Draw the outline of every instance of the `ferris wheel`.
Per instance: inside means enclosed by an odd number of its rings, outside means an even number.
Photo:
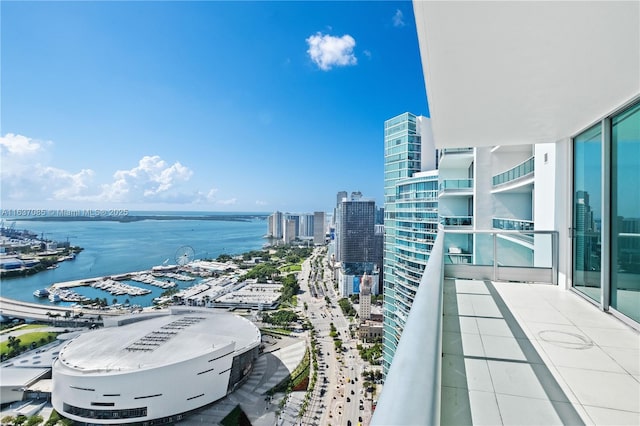
[[[175,260],[178,265],[183,266],[188,264],[194,260],[195,253],[194,249],[190,246],[185,245],[179,248],[176,252],[175,256]]]

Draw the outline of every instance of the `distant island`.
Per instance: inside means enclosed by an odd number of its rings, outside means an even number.
[[[21,221],[40,221],[53,222],[98,221],[121,222],[127,223],[148,220],[168,221],[183,220],[196,220],[229,221],[244,222],[256,219],[266,219],[268,215],[264,214],[248,214],[244,215],[233,214],[229,215],[203,215],[199,216],[181,215],[98,215],[94,216],[86,215],[52,216],[30,217],[20,218]]]

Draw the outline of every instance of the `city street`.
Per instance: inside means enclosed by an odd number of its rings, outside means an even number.
[[[360,357],[356,348],[357,340],[350,337],[349,327],[350,323],[344,316],[337,302],[339,298],[333,287],[332,272],[323,254],[326,248],[319,248],[303,263],[299,278],[301,293],[298,297],[298,307],[308,318],[316,331],[318,354],[318,380],[306,413],[301,424],[331,425],[367,424],[371,416],[371,406],[365,399],[362,388],[362,371],[368,366]],[[342,350],[337,353],[332,336],[330,336],[332,322],[336,330],[342,343]],[[331,303],[328,307],[324,296],[329,298]],[[306,311],[302,307],[306,303]]]

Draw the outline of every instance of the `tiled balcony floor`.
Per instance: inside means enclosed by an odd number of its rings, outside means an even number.
[[[640,425],[640,333],[572,293],[550,285],[445,279],[444,287],[443,359],[442,374],[442,406],[441,421],[443,425],[483,424],[488,425],[546,425],[559,424]]]

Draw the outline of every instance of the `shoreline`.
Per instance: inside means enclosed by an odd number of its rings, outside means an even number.
[[[264,220],[269,216],[262,214],[240,215],[201,215],[197,216],[181,215],[107,215],[103,216],[99,215],[88,215],[76,214],[78,215],[60,216],[19,217],[6,219],[13,220],[37,222],[88,222],[92,221],[99,222],[112,222],[129,223],[147,220],[168,221],[188,220],[203,221],[218,221],[247,222],[255,219]]]

